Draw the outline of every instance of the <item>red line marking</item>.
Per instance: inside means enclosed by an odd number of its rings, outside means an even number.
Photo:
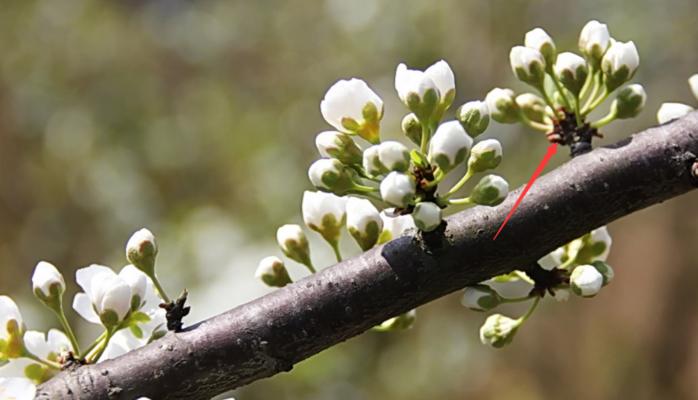
[[[497,238],[509,220],[512,216],[527,193],[533,184],[557,150],[557,144],[553,143],[548,147],[547,152],[542,160],[536,169],[525,187],[517,199],[514,205],[499,228],[496,234],[494,235],[493,240]]]

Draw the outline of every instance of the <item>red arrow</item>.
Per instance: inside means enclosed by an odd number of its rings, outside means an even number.
[[[525,196],[533,184],[557,150],[557,144],[553,143],[548,147],[547,152],[542,160],[534,172],[529,181],[517,199],[514,205],[506,217],[504,221],[493,238],[494,241],[499,235],[511,217],[514,213]]]

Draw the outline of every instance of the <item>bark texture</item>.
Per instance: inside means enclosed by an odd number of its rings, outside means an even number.
[[[114,360],[63,372],[39,388],[38,399],[130,399],[145,396],[155,399],[206,399],[216,394],[292,369],[294,364],[336,344],[359,334],[384,320],[475,283],[531,263],[555,248],[597,227],[638,210],[685,193],[697,187],[698,181],[693,172],[698,152],[698,113],[693,113],[683,119],[636,134],[614,145],[596,149],[572,160],[540,178],[496,241],[491,239],[519,194],[513,192],[502,205],[494,208],[478,207],[453,215],[442,232],[403,237],[336,265],[270,294],[164,338]]]

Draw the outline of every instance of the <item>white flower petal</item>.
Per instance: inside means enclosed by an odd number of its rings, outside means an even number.
[[[100,319],[96,313],[93,308],[92,302],[89,297],[86,293],[77,293],[74,298],[73,303],[73,309],[82,317],[86,320],[92,323],[97,324],[101,324]]]
[[[0,399],[7,400],[34,400],[36,393],[36,386],[29,379],[12,377],[8,378],[4,377],[0,377]]]
[[[94,298],[92,288],[92,281],[93,277],[99,274],[110,274],[116,276],[115,272],[109,268],[105,266],[94,264],[87,267],[76,270],[76,281],[79,285],[92,300],[93,296]]]

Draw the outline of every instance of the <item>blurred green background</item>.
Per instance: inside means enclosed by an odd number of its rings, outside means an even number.
[[[120,268],[125,262],[122,249],[130,233],[145,225],[156,233],[160,246],[159,270],[168,289],[190,288],[193,314],[189,322],[205,318],[267,292],[252,276],[259,258],[280,252],[274,247],[275,228],[282,223],[300,222],[301,191],[310,188],[305,171],[315,157],[314,134],[329,127],[321,118],[318,105],[327,88],[339,78],[364,77],[385,100],[384,136],[397,139],[403,109],[393,89],[394,69],[400,61],[421,69],[442,58],[456,71],[457,103],[481,98],[494,86],[524,89],[510,74],[508,48],[523,41],[524,32],[541,25],[555,38],[559,49],[576,51],[577,33],[589,18],[608,23],[613,37],[636,42],[642,63],[634,81],[644,84],[650,97],[645,111],[635,120],[617,122],[604,129],[607,144],[655,123],[655,113],[661,101],[681,101],[696,105],[685,80],[698,70],[698,4],[695,0],[586,2],[499,0],[482,1],[344,0],[306,1],[148,1],[5,1],[0,9],[0,292],[16,298],[31,328],[49,328],[54,322],[31,297],[30,274],[39,259],[54,262],[70,279],[75,269],[96,262]],[[486,316],[462,309],[456,294],[421,308],[415,329],[395,334],[367,333],[298,365],[293,371],[234,391],[237,399],[659,399],[696,399],[695,379],[698,375],[698,223],[696,192],[619,220],[608,226],[615,242],[609,261],[616,268],[617,280],[593,300],[574,298],[564,305],[547,300],[509,348],[494,351],[479,344],[477,331]],[[548,144],[541,135],[521,128],[493,124],[484,136],[501,139],[506,156],[499,170],[515,187],[526,181]],[[313,237],[316,257],[330,264],[331,252]],[[95,332],[74,317],[85,337]],[[301,277],[304,270],[293,264],[291,275]],[[568,159],[563,151],[553,161],[558,164]],[[345,236],[345,248],[357,253]]]

